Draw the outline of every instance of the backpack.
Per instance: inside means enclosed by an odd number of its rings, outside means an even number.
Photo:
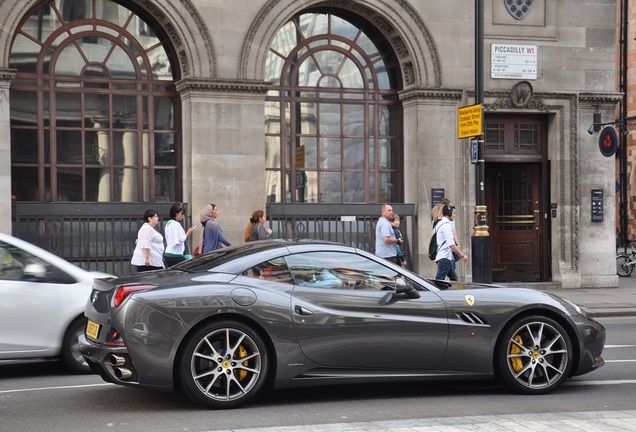
[[[437,237],[437,229],[435,229],[436,225],[438,224],[439,220],[434,222],[433,229],[433,234],[430,240],[429,244],[428,255],[430,260],[435,261],[438,249],[437,240],[436,235]]]

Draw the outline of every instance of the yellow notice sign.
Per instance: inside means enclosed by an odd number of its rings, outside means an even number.
[[[460,139],[480,136],[482,133],[482,123],[483,125],[482,116],[482,104],[476,104],[471,106],[461,107],[458,110],[458,138]]]

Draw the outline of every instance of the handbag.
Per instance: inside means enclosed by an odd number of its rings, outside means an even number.
[[[193,254],[188,253],[190,249],[188,241],[186,239],[185,244],[184,256],[186,260],[189,260],[193,258],[193,255],[197,257],[198,247],[194,250]]]

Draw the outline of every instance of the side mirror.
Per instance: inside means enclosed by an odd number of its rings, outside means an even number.
[[[395,292],[390,291],[384,296],[382,298],[379,303],[382,305],[385,305],[391,303],[396,300],[400,294],[405,296],[410,299],[417,299],[421,297],[419,292],[411,285],[407,283],[405,279],[401,277],[397,277],[395,283]]]
[[[401,293],[405,294],[409,298],[414,299],[421,298],[420,294],[412,285],[407,283],[403,277],[396,278],[396,293]]]
[[[24,277],[30,279],[45,279],[47,272],[46,267],[41,264],[33,263],[31,264],[27,264],[24,268]]]

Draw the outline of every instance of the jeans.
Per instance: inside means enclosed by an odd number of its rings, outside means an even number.
[[[453,267],[453,261],[448,259],[441,259],[436,262],[437,266],[437,274],[435,279],[441,280],[445,280],[447,276],[452,281],[457,281],[458,279],[456,272]]]
[[[391,256],[393,257],[384,257],[382,258],[395,264],[401,265],[400,264],[399,262],[398,264],[398,260],[396,256]]]

